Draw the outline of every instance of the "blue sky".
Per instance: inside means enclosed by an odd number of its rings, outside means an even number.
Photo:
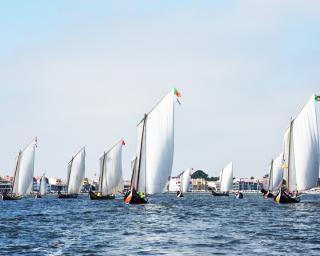
[[[0,174],[12,174],[15,156],[34,136],[38,136],[39,142],[36,158],[36,175],[46,172],[48,176],[66,176],[66,164],[80,147],[86,144],[87,150],[86,172],[88,177],[98,170],[98,157],[110,146],[123,137],[127,142],[123,154],[123,165],[125,177],[130,177],[129,162],[134,153],[136,136],[135,126],[144,114],[172,87],[178,87],[183,95],[181,107],[176,108],[175,156],[173,175],[189,167],[206,170],[210,175],[217,175],[220,169],[230,161],[234,162],[234,176],[261,176],[266,173],[268,162],[282,150],[283,135],[290,117],[297,113],[312,93],[320,93],[320,15],[320,3],[316,1],[289,1],[0,1],[0,101],[1,117]]]

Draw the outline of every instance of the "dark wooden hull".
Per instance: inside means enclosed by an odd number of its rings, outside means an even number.
[[[22,198],[22,196],[14,195],[6,194],[2,194],[2,200],[21,200]]]
[[[183,193],[181,191],[177,191],[176,196],[177,194],[178,199],[180,197],[184,197]]]
[[[240,192],[239,191],[236,195],[236,198],[241,199],[243,199],[243,194]]]
[[[280,190],[280,192],[274,197],[274,201],[278,202],[276,203],[285,204],[298,203],[300,202],[300,198],[298,197],[293,197],[284,191]]]
[[[89,198],[92,200],[110,200],[115,199],[115,195],[100,195],[94,192],[89,192]]]
[[[146,204],[147,202],[147,200],[146,199],[141,197],[133,188],[132,190],[131,190],[126,194],[124,198],[124,202],[127,204]]]
[[[229,196],[229,193],[225,192],[218,192],[212,191],[212,195],[215,196]]]
[[[261,189],[261,193],[262,192],[264,197],[267,198],[274,198],[275,197],[273,193],[271,193],[268,189],[268,191],[264,189]]]
[[[79,197],[78,196],[78,194],[66,194],[58,193],[58,198],[61,199],[71,199]]]

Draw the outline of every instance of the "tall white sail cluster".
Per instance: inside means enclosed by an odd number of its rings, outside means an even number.
[[[220,173],[220,183],[221,189],[219,189],[223,192],[228,192],[232,190],[233,186],[233,164],[231,161],[227,166],[223,168],[223,169]]]
[[[319,175],[319,138],[317,116],[316,96],[312,95],[310,99],[299,114],[293,121],[285,135],[285,154],[286,168],[289,168],[289,190],[292,191],[296,190],[301,191],[309,189],[316,186]]]
[[[16,168],[14,177],[13,186],[12,192],[15,194],[23,195],[31,192],[33,181],[34,172],[35,150],[37,143],[37,138],[35,138],[24,150],[19,152],[19,155],[17,159]]]
[[[72,159],[69,163],[68,166],[68,172],[67,189],[67,193],[70,194],[79,194],[81,189],[82,181],[84,179],[85,171],[85,154],[86,156],[85,148],[82,148]]]
[[[136,159],[134,162],[134,170],[132,180],[134,188],[139,191],[148,193],[149,194],[162,193],[171,175],[173,161],[174,143],[174,104],[176,99],[175,92],[175,88],[169,92],[153,110],[140,122],[137,128],[137,144]]]
[[[190,168],[183,172],[183,173],[180,178],[181,190],[184,193],[186,193],[188,190],[191,179],[191,173],[192,169]]]
[[[108,151],[103,154],[100,159],[100,174],[99,189],[102,195],[107,195],[114,194],[118,193],[123,190],[123,186],[122,165],[122,147],[124,143],[122,140],[113,147]]]
[[[284,173],[283,165],[284,165],[283,153],[282,153],[278,155],[278,156],[273,162],[272,166],[271,181],[271,188],[269,188],[271,191],[278,190],[282,182]]]

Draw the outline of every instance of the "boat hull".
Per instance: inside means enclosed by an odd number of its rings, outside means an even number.
[[[240,192],[236,194],[236,198],[239,199],[243,199],[243,194]]]
[[[35,196],[36,200],[38,198],[42,198],[42,196],[40,194],[36,194]]]
[[[177,192],[177,196],[178,198],[183,197],[184,197],[183,193],[181,192]]]
[[[146,199],[141,197],[133,188],[132,190],[131,190],[126,194],[124,198],[124,202],[127,204],[146,204],[147,202],[147,200]]]
[[[78,194],[66,194],[58,193],[58,198],[61,199],[68,199],[77,198],[78,196]]]
[[[227,192],[218,192],[212,191],[212,195],[215,196],[229,196],[229,193]]]
[[[300,198],[298,197],[293,197],[289,195],[289,194],[284,191],[281,190],[274,198],[274,201],[280,204],[287,204],[294,203],[298,203],[300,202]]]
[[[16,195],[2,194],[2,200],[21,200],[22,198],[22,196]]]
[[[89,192],[89,198],[92,200],[110,200],[115,199],[115,195],[100,195],[98,194],[93,192]]]

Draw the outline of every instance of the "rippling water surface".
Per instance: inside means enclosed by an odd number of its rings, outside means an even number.
[[[122,200],[104,201],[91,201],[85,196],[71,200],[62,200],[51,196],[41,199],[25,198],[20,201],[0,201],[1,216],[0,229],[0,255],[22,254],[27,255],[164,255],[255,255],[259,254],[270,255],[282,255],[286,254],[295,255],[320,255],[320,196],[304,196],[301,204],[287,205],[280,205],[256,195],[246,195],[241,201],[233,196],[228,197],[213,197],[207,194],[188,194],[183,198],[176,198],[175,195],[165,194],[149,198],[150,203],[146,205],[125,205]]]

